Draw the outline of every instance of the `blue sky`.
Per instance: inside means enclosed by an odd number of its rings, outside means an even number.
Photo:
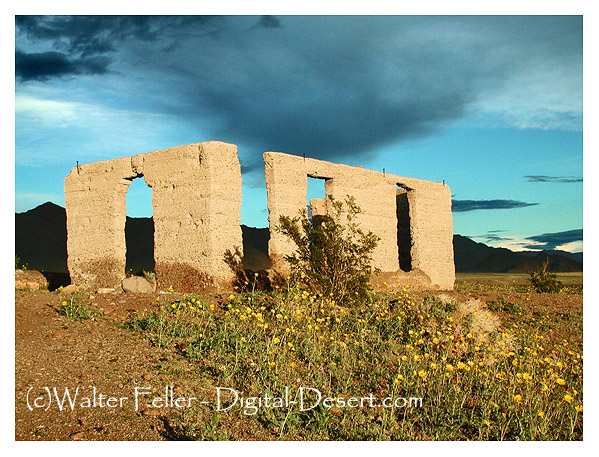
[[[243,172],[242,224],[261,227],[268,225],[262,158],[263,151],[279,151],[370,168],[398,175],[447,182],[453,193],[454,232],[491,245],[520,249],[560,248],[571,251],[582,251],[583,140],[582,127],[582,16],[143,16],[95,17],[17,16],[15,26],[15,210],[21,213],[49,200],[64,207],[63,180],[73,165],[124,156],[195,142],[219,140],[237,144]],[[128,215],[138,217],[151,215],[150,190],[137,179],[128,191]]]

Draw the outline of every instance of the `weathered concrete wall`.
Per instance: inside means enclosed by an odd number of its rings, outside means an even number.
[[[455,277],[452,242],[453,238],[453,227],[451,209],[451,193],[449,187],[444,184],[386,174],[370,170],[274,152],[265,152],[264,156],[268,203],[270,231],[269,253],[275,270],[286,274],[287,266],[283,256],[295,250],[293,243],[274,229],[281,215],[296,216],[307,204],[307,176],[325,179],[326,195],[342,201],[346,195],[353,196],[362,213],[356,219],[363,230],[372,232],[379,236],[380,240],[373,254],[373,267],[380,269],[382,273],[395,272],[404,279],[411,274],[421,284],[423,276],[429,278],[431,286],[446,289],[453,288]],[[405,189],[408,198],[400,196],[407,202],[409,217],[410,258],[411,270],[407,275],[401,271],[398,250],[398,222],[397,213],[398,185]],[[311,204],[312,209],[320,213],[326,206],[316,199]],[[406,236],[405,227],[402,233],[404,250]]]
[[[194,290],[218,285],[232,280],[232,272],[222,259],[225,250],[243,246],[240,224],[241,190],[241,171],[235,145],[212,141],[193,144],[74,167],[65,179],[65,195],[67,215],[67,237],[68,265],[73,283],[85,284],[89,287],[118,287],[125,274],[125,243],[126,193],[132,179],[143,176],[147,185],[151,186],[154,226],[154,255],[158,287],[164,288],[172,285],[176,289]]]

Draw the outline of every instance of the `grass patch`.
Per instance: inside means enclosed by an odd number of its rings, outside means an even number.
[[[91,308],[87,303],[81,302],[81,297],[76,293],[72,293],[68,299],[62,301],[57,311],[61,315],[65,316],[74,321],[88,320],[100,315],[99,311]]]
[[[525,311],[521,303],[519,302],[516,303],[506,302],[504,298],[502,297],[495,301],[490,301],[487,308],[491,311],[500,312],[505,312],[513,314],[521,315]]]

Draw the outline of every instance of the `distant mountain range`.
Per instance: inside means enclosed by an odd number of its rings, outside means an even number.
[[[67,273],[66,228],[66,210],[60,206],[48,202],[26,212],[15,214],[15,252],[21,263],[32,269],[61,274]],[[456,272],[489,272],[504,273],[529,272],[549,258],[549,270],[555,272],[572,272],[583,271],[583,254],[556,250],[515,252],[505,248],[494,248],[460,235],[454,235],[454,251]],[[138,274],[143,270],[150,271],[154,269],[153,250],[153,220],[149,218],[127,218],[125,233],[128,247],[127,268]],[[268,255],[268,247],[269,232],[267,228],[253,228],[242,225],[244,255],[244,263],[247,269],[256,270],[268,268],[271,264]]]
[[[533,270],[549,259],[549,270],[553,272],[577,272],[583,270],[583,254],[556,250],[532,251],[521,251],[515,252],[508,249],[491,247],[460,235],[454,235],[454,259],[457,272],[525,273]]]

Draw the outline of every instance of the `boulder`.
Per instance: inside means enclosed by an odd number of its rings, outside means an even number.
[[[71,284],[62,288],[61,292],[66,293],[70,293],[77,292],[79,291],[79,287],[77,285]]]
[[[132,293],[153,293],[154,289],[153,285],[149,281],[143,277],[139,276],[130,276],[132,277],[125,278],[122,282],[122,287],[125,292]]]
[[[48,286],[48,282],[44,276],[39,271],[33,270],[19,270],[15,270],[15,289],[40,290],[47,290]]]

